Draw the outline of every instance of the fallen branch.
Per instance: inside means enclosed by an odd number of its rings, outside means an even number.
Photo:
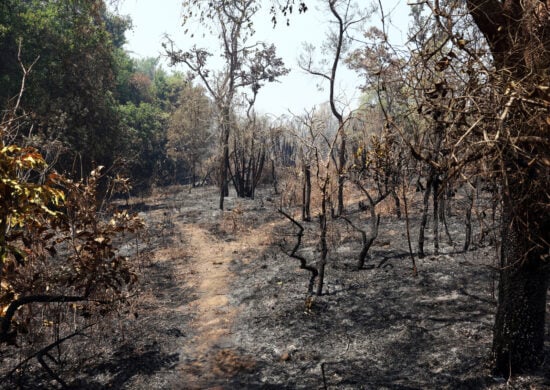
[[[48,355],[49,351],[54,348],[58,346],[64,342],[76,336],[83,336],[83,331],[97,324],[95,323],[88,325],[81,329],[62,338],[57,340],[53,343],[41,349],[32,355],[28,357],[22,361],[8,373],[2,378],[1,382],[5,382],[18,370],[28,362],[36,357],[40,363],[53,378],[65,388],[67,388],[67,386],[45,363],[42,358],[44,355]]]
[[[55,295],[32,295],[28,296],[22,297],[11,302],[6,311],[6,314],[1,318],[0,331],[0,342],[3,342],[10,338],[9,331],[12,320],[17,310],[24,305],[34,303],[54,303],[52,302],[61,303],[68,302],[87,301],[90,299],[86,296],[77,296]]]

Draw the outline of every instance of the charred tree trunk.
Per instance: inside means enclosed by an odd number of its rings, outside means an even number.
[[[319,271],[317,288],[316,295],[321,297],[324,281],[325,268],[326,266],[328,253],[327,232],[327,204],[329,201],[327,194],[328,188],[328,176],[325,180],[321,189],[322,194],[321,207],[321,212],[319,216],[320,232],[320,248],[321,252],[318,269]]]
[[[500,178],[503,186],[501,265],[497,312],[493,340],[494,367],[496,372],[504,376],[535,369],[543,359],[546,300],[550,262],[550,218],[548,212],[548,189],[550,185],[550,168],[544,162],[549,160],[548,94],[539,96],[530,92],[542,86],[548,86],[550,70],[550,12],[547,1],[485,0],[467,0],[467,6],[473,20],[485,37],[489,45],[497,73],[494,89],[501,92],[502,101],[506,101],[505,108],[497,107],[497,113],[503,128],[515,133],[518,138],[509,137],[501,146],[500,154],[502,174]],[[513,93],[508,93],[503,86],[517,85]]]
[[[368,236],[364,230],[360,230],[362,237],[362,248],[358,258],[357,269],[360,270],[364,268],[365,262],[368,256],[368,253],[371,247],[378,235],[378,229],[380,222],[380,215],[375,216],[377,217],[371,216],[371,234]]]
[[[242,158],[241,154],[242,150],[240,148],[237,144],[236,136],[233,141],[233,150],[230,156],[230,163],[228,167],[228,171],[234,187],[238,197],[242,193],[243,189],[243,184],[244,178],[242,177],[243,169],[241,164]]]
[[[368,253],[372,245],[376,239],[378,235],[378,231],[380,220],[380,215],[376,215],[374,203],[370,197],[369,199],[371,202],[371,221],[370,234],[367,234],[366,230],[360,228],[356,226],[347,218],[343,216],[342,217],[350,226],[361,234],[362,244],[361,250],[358,257],[357,268],[359,270],[363,269],[366,261],[369,255]]]
[[[339,154],[339,164],[336,165],[338,176],[337,213],[338,216],[342,215],[344,208],[344,193],[346,150],[346,137],[344,123],[343,113],[339,111],[336,105],[335,90],[337,68],[341,58],[346,30],[349,26],[345,24],[350,22],[344,18],[338,10],[335,1],[329,1],[329,7],[333,16],[337,19],[337,29],[335,53],[330,74],[328,78],[330,86],[330,94],[329,101],[332,114],[338,120],[338,132],[341,140]]]
[[[252,178],[251,198],[254,199],[255,195],[255,191],[261,179],[264,167],[266,157],[266,153],[264,148],[262,147],[258,154],[257,159],[255,160],[253,173]]]
[[[302,196],[302,221],[311,221],[310,207],[311,199],[311,168],[308,164],[304,164],[304,178]]]
[[[429,204],[429,200],[432,189],[432,179],[433,181],[432,173],[430,173],[424,194],[423,201],[423,211],[422,216],[419,233],[418,244],[418,257],[421,258],[425,257],[424,247],[425,235],[425,230],[428,218]]]
[[[337,208],[336,215],[340,216],[343,215],[344,209],[344,191],[345,175],[346,153],[346,136],[343,127],[343,123],[340,124],[341,130],[341,141],[339,153],[338,176],[338,183],[337,204]]]
[[[424,236],[428,215],[430,192],[433,197],[433,223],[434,245],[434,251],[437,256],[439,251],[438,212],[438,208],[440,176],[441,172],[435,167],[438,161],[445,130],[445,125],[443,121],[443,110],[438,107],[433,112],[433,119],[435,123],[433,138],[433,150],[430,157],[431,162],[429,166],[427,182],[423,202],[424,206],[418,241],[419,251],[418,256],[421,258],[425,257],[424,248]]]
[[[255,190],[261,179],[264,167],[266,155],[265,147],[260,146],[257,150],[253,139],[248,145],[245,141],[238,141],[236,136],[234,142],[234,149],[231,155],[232,167],[230,165],[230,171],[234,186],[238,197],[254,199],[255,194]]]
[[[476,190],[476,188],[471,188],[470,192],[466,187],[466,196],[468,200],[466,207],[465,222],[465,239],[463,249],[464,252],[468,251],[471,243],[472,237],[472,211],[474,206],[474,202]]]
[[[433,203],[433,230],[434,252],[435,255],[439,255],[439,202],[440,198],[439,189],[440,180],[438,175],[435,175],[435,177],[432,181],[432,185],[433,187],[432,191]]]
[[[362,239],[362,248],[358,258],[357,269],[362,269],[368,256],[368,252],[378,236],[380,219],[380,215],[376,213],[376,206],[386,198],[390,192],[380,193],[379,194],[375,201],[370,194],[361,183],[357,182],[355,183],[366,196],[368,201],[368,208],[370,212],[371,222],[370,235],[363,229],[357,227],[348,219],[342,216],[341,216],[352,228],[361,233]]]
[[[302,241],[304,230],[303,226],[295,219],[290,215],[279,208],[279,212],[292,222],[298,229],[296,236],[297,240],[293,248],[287,255],[300,261],[300,268],[306,270],[311,273],[308,285],[308,295],[312,295],[314,287],[315,280],[319,273],[317,268],[307,264],[307,260],[302,256],[297,253],[300,248]]]
[[[227,122],[222,124],[222,154],[220,162],[220,190],[219,209],[222,210],[224,209],[224,198],[229,195],[229,179],[228,175],[229,165],[229,142],[230,128],[229,123],[230,117],[228,111],[226,116],[224,114],[224,122]]]
[[[493,353],[495,361],[495,372],[506,377],[512,374],[524,372],[539,366],[544,356],[544,338],[547,291],[549,282],[549,260],[544,261],[544,256],[548,256],[548,248],[541,247],[533,248],[527,237],[523,223],[517,215],[517,206],[507,201],[504,205],[503,214],[500,279],[498,293],[498,305],[493,338]]]
[[[448,245],[453,245],[453,240],[449,229],[447,220],[447,216],[451,216],[451,206],[452,192],[448,183],[446,183],[446,190],[442,192],[440,198],[438,208],[439,206],[439,220],[443,225],[443,226],[447,240]]]
[[[404,207],[406,227],[406,231],[409,254],[411,259],[413,276],[417,277],[418,273],[412,247],[410,233],[410,227],[408,210],[407,197],[406,184],[404,176],[402,179],[402,191]]]
[[[316,295],[321,297],[323,288],[324,280],[325,269],[327,261],[328,252],[327,235],[327,220],[325,200],[323,202],[322,208],[323,210],[319,216],[320,232],[321,230],[320,238],[320,242],[321,252],[318,269],[319,273]]]

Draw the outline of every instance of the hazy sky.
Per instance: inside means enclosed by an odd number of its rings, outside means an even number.
[[[320,78],[308,75],[298,68],[297,59],[302,49],[303,41],[319,46],[325,38],[325,33],[329,27],[329,13],[321,11],[321,1],[312,0],[307,2],[309,9],[304,15],[292,15],[290,26],[286,26],[285,21],[281,19],[274,30],[266,10],[255,19],[256,34],[253,39],[275,44],[279,55],[284,59],[287,68],[291,68],[290,74],[282,78],[279,83],[268,83],[259,92],[256,107],[258,111],[275,115],[287,113],[289,108],[296,114],[328,100],[328,86]],[[125,48],[137,57],[156,57],[163,54],[162,43],[164,34],[169,34],[179,47],[183,49],[191,47],[195,43],[189,36],[184,34],[181,25],[181,0],[120,0],[118,10],[120,14],[131,16],[133,23],[133,31],[127,32],[128,43]],[[342,101],[354,109],[360,94],[357,88],[362,81],[351,71],[341,66],[337,77],[338,93]],[[402,41],[406,34],[408,10],[404,1],[387,0],[383,2],[386,14],[393,9],[392,18],[394,27],[392,34],[397,41]],[[214,37],[200,45],[208,45],[214,50],[219,48]],[[381,19],[377,13],[371,19],[373,25]],[[176,69],[186,71],[182,64]],[[319,91],[318,85],[324,86],[324,90]]]

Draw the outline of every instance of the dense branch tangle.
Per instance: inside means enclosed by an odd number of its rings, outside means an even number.
[[[473,183],[473,175],[483,176],[483,180],[494,180],[500,189],[502,209],[499,302],[496,318],[493,345],[496,373],[506,376],[535,368],[542,361],[544,346],[544,317],[550,266],[548,255],[550,243],[549,215],[550,161],[548,142],[550,134],[550,98],[548,93],[550,81],[550,5],[547,1],[485,0],[472,0],[465,2],[429,2],[441,44],[434,47],[422,66],[434,73],[434,89],[428,92],[420,113],[434,119],[435,126],[443,126],[446,158],[437,162],[428,154],[420,154],[432,169],[445,170],[447,180],[460,174]],[[449,103],[444,106],[429,101],[443,98]]]

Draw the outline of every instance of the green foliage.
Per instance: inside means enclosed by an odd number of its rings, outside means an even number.
[[[202,163],[209,157],[209,148],[212,142],[211,128],[213,124],[213,107],[203,87],[188,85],[181,93],[179,99],[179,106],[172,114],[169,121],[167,137],[168,138],[167,151],[168,156],[179,166],[183,165],[184,174],[189,177],[193,183]],[[181,177],[182,172],[179,172]]]
[[[165,130],[168,118],[168,114],[164,112],[156,105],[146,102],[142,102],[137,105],[131,102],[129,102],[119,107],[121,118],[126,127],[127,137],[125,144],[126,165],[127,173],[133,180],[133,187],[137,190],[146,190],[153,184],[161,171],[165,158],[166,135]]]
[[[181,101],[180,96],[183,92],[188,84],[188,80],[182,73],[174,72],[169,74],[161,68],[159,68],[156,73],[153,81],[155,94],[158,103],[163,110],[167,112],[171,112],[181,105],[186,103]]]
[[[117,49],[114,53],[114,65],[117,70],[116,77],[115,97],[119,103],[123,104],[129,101],[132,101],[132,93],[130,83],[130,79],[135,70],[134,61],[123,49]]]
[[[0,43],[1,62],[0,69],[0,101],[4,104],[18,92],[21,75],[19,60],[25,65],[36,61],[32,75],[27,81],[25,102],[22,108],[28,112],[33,112],[32,120],[35,126],[35,134],[40,136],[42,141],[61,141],[67,148],[60,161],[65,169],[70,170],[76,155],[79,159],[83,169],[89,169],[94,163],[111,164],[115,159],[113,152],[120,143],[121,136],[113,93],[115,85],[115,47],[113,40],[120,40],[120,36],[115,37],[107,31],[105,20],[107,16],[103,1],[57,1],[53,2],[33,1],[24,2],[9,0],[0,8],[0,23],[6,31]],[[19,42],[23,43],[21,59],[17,55]]]
[[[39,221],[41,215],[56,216],[57,212],[52,207],[59,206],[64,199],[64,193],[54,186],[58,178],[55,174],[50,174],[43,184],[31,182],[21,179],[34,171],[40,170],[45,167],[45,162],[41,155],[33,148],[23,148],[16,145],[9,145],[5,146],[0,142],[0,238],[0,282],[4,272],[3,267],[8,256],[13,255],[17,260],[22,258],[20,250],[9,243],[12,230],[17,229],[22,229],[29,224]],[[4,129],[0,129],[0,138],[4,133]]]
[[[196,104],[180,96],[186,88],[187,82],[181,73],[169,74],[158,65],[159,60],[155,58],[135,59],[130,58],[126,53],[120,52],[117,56],[117,61],[120,66],[117,90],[119,104],[118,113],[124,133],[123,152],[126,169],[125,173],[132,178],[134,189],[138,191],[146,191],[154,184],[163,184],[170,181],[177,161],[168,157],[166,144],[169,130],[167,130],[169,118],[172,114],[181,119],[174,119],[170,122],[182,120],[177,110],[185,106]]]
[[[103,18],[105,23],[105,27],[111,36],[111,40],[116,47],[117,48],[121,49],[126,42],[125,32],[132,28],[132,22],[129,16],[122,16],[110,13],[105,7],[102,13]]]

